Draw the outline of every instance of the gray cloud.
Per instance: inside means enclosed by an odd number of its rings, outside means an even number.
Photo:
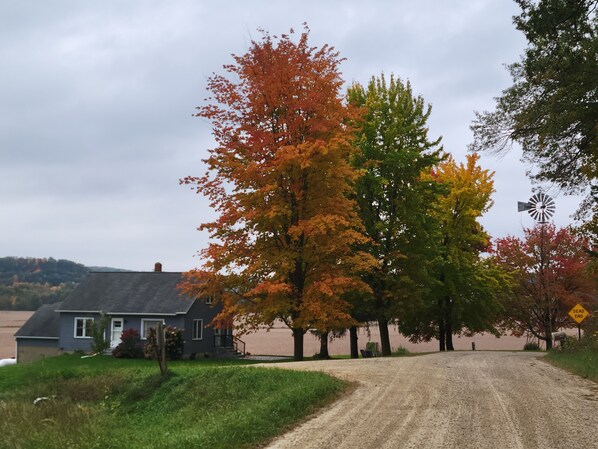
[[[439,2],[435,0],[358,2],[187,1],[176,2],[116,1],[88,2],[0,2],[0,255],[62,257],[92,265],[107,265],[140,270],[151,269],[153,262],[161,259],[167,270],[186,270],[200,263],[193,255],[207,243],[206,236],[194,230],[202,222],[214,218],[205,199],[178,185],[178,178],[204,172],[201,160],[213,144],[209,124],[191,116],[204,97],[207,78],[231,61],[231,53],[242,54],[259,35],[256,29],[261,26],[274,34],[286,33],[292,27],[299,33],[305,20],[310,25],[313,45],[331,44],[347,58],[342,68],[345,81],[366,83],[371,76],[391,72],[412,82],[413,89],[434,106],[429,128],[432,136],[443,135],[444,146],[462,161],[471,136],[468,128],[475,110],[492,109],[492,98],[511,83],[502,64],[515,61],[526,43],[510,22],[517,9],[515,3],[500,0]],[[531,195],[531,186],[515,152],[502,160],[484,156],[483,163],[496,172],[495,207],[484,220],[493,235],[519,234],[531,221],[515,212],[516,201]],[[557,201],[558,224],[569,222],[565,211],[573,210],[575,201],[560,196]]]

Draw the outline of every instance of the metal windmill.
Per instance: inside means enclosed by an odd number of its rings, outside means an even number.
[[[551,294],[548,294],[551,290],[549,285],[545,285],[544,278],[544,271],[547,265],[545,250],[545,225],[555,212],[555,204],[553,198],[541,192],[535,194],[526,202],[518,202],[518,212],[527,211],[534,220],[541,225],[540,230],[541,234],[540,243],[540,282],[546,292],[541,295],[547,295],[548,303],[547,305],[549,334],[552,335],[553,316],[558,315],[558,307],[555,308],[554,300]],[[551,346],[553,340],[549,340]]]
[[[518,212],[527,211],[535,221],[541,224],[546,224],[555,212],[555,204],[553,199],[549,196],[541,192],[535,194],[526,202],[518,202]]]

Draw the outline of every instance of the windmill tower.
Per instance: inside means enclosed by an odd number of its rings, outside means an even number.
[[[558,306],[553,311],[554,303],[552,296],[550,286],[546,283],[545,273],[548,263],[545,252],[545,225],[555,212],[555,202],[551,197],[541,192],[535,194],[526,202],[518,202],[518,212],[527,211],[536,222],[541,225],[540,254],[540,279],[542,295],[546,297],[549,331],[548,335],[552,335],[552,319],[558,312]],[[546,343],[552,347],[552,341]]]

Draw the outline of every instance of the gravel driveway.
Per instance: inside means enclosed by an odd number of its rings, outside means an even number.
[[[584,449],[598,448],[598,384],[577,377],[543,362],[540,353],[475,351],[468,352],[438,353],[415,357],[302,362],[268,365],[294,369],[323,371],[358,384],[355,390],[292,431],[273,441],[269,448],[335,449],[339,448],[380,448],[507,449],[511,448]]]

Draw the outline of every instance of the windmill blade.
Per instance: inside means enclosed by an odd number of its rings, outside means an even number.
[[[532,205],[528,202],[522,202],[518,201],[518,212],[527,211],[531,209],[532,207]]]
[[[531,197],[527,204],[531,207],[528,209],[528,212],[532,218],[536,221],[540,223],[547,223],[554,213],[556,208],[554,201],[551,197],[547,195],[542,192],[539,192]]]

